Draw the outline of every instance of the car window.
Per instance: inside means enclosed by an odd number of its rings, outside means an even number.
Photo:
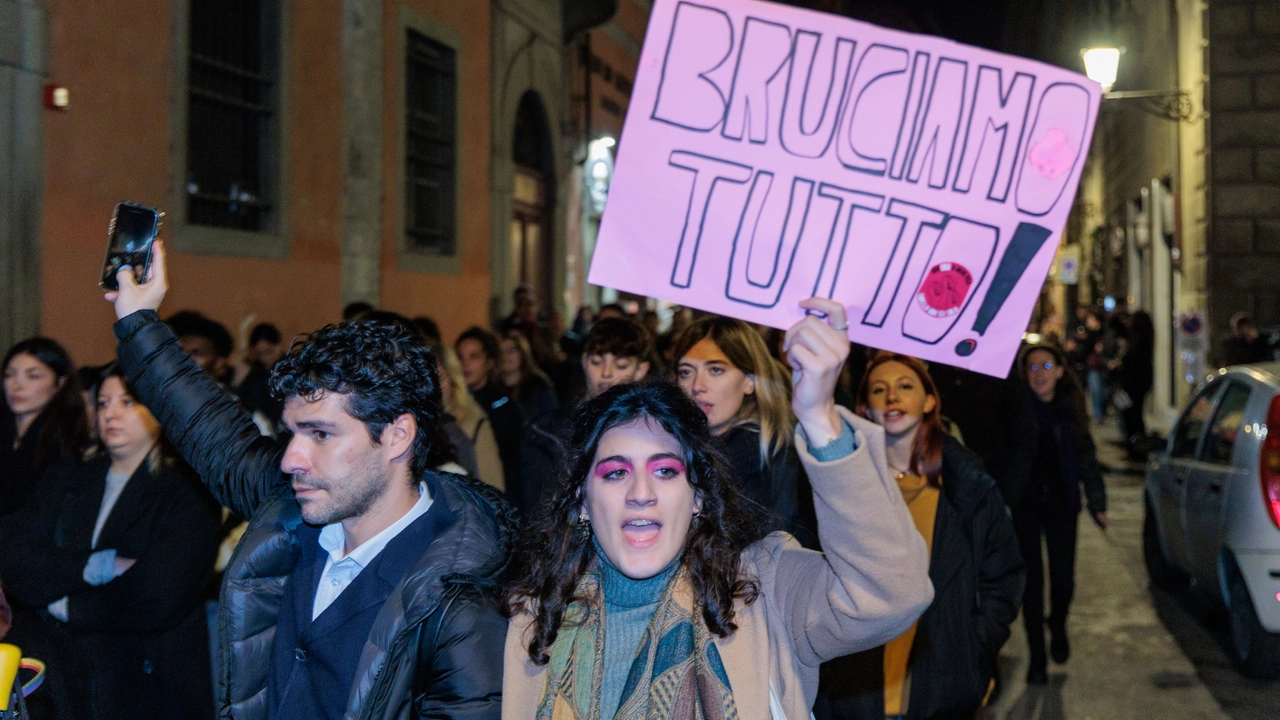
[[[1189,405],[1177,426],[1170,457],[1191,459],[1195,457],[1199,441],[1212,412],[1214,400],[1225,385],[1223,382],[1215,382],[1202,390]]]
[[[1230,464],[1237,435],[1240,430],[1250,395],[1250,389],[1243,384],[1231,382],[1222,396],[1207,435],[1202,453],[1202,457],[1205,461],[1218,464]]]

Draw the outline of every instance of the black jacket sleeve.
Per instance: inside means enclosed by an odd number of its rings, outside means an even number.
[[[199,602],[213,569],[220,541],[220,510],[208,496],[195,486],[178,492],[169,492],[164,504],[157,509],[160,517],[145,553],[140,553],[134,565],[122,575],[103,585],[88,588],[68,598],[68,621],[73,628],[91,631],[99,631],[123,628],[143,632],[165,630],[179,625]],[[176,474],[163,480],[174,483],[195,483],[194,478],[184,478]]]
[[[414,685],[414,719],[419,720],[446,718],[457,720],[499,720],[501,713],[502,683],[505,640],[508,622],[499,613],[496,602],[479,586],[463,586],[452,601],[445,600],[441,605],[443,614],[437,631],[423,632],[420,640],[418,665]]]
[[[953,439],[946,438],[943,452],[943,488],[953,499],[964,507],[961,511],[969,536],[970,551],[977,574],[977,638],[982,647],[984,662],[994,664],[999,650],[1010,636],[1010,627],[1018,615],[1025,584],[1025,564],[1021,555],[1010,513],[995,482],[982,468],[980,459]]]
[[[1090,434],[1085,432],[1077,441],[1077,459],[1080,475],[1080,479],[1083,486],[1087,508],[1092,515],[1107,511],[1107,496],[1105,483],[1097,456],[1096,446]]]
[[[994,663],[998,653],[1010,634],[1010,627],[1018,615],[1025,587],[1025,565],[1021,555],[1010,515],[992,481],[974,507],[974,546],[979,575],[978,597],[980,614],[980,638],[984,646],[986,662]]]
[[[524,437],[521,452],[521,475],[518,483],[507,482],[517,487],[518,492],[508,492],[508,499],[520,513],[522,519],[526,521],[531,518],[546,492],[552,489],[560,476],[567,452],[554,424],[548,418],[531,424]]]
[[[287,488],[287,479],[279,470],[284,448],[274,439],[261,436],[257,427],[235,398],[205,376],[197,364],[188,358],[170,329],[162,323],[155,311],[143,310],[129,315],[115,323],[114,329],[118,342],[118,358],[132,389],[158,420],[166,435],[201,478],[218,501],[241,517],[250,518],[264,501]]]
[[[1008,462],[1000,488],[1005,504],[1010,508],[1019,508],[1031,479],[1038,429],[1032,404],[1032,396],[1019,380],[1006,387],[1008,420],[1007,429],[1007,441]]]
[[[56,540],[58,521],[63,511],[67,490],[75,472],[75,461],[69,458],[58,462],[48,468],[28,502],[18,511],[7,517],[0,530],[0,575],[6,582],[12,602],[20,608],[40,609],[61,598],[91,587],[83,579],[83,569],[90,555],[90,550],[65,547]]]
[[[812,489],[795,448],[788,448],[785,452],[775,453],[767,470],[771,475],[770,483],[776,509],[786,522],[786,528],[806,549],[821,550],[817,529],[817,522]]]

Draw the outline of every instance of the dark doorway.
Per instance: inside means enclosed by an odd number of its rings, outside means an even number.
[[[550,297],[553,286],[553,260],[554,242],[553,221],[555,177],[551,133],[544,104],[537,93],[531,90],[523,95],[518,107],[513,140],[513,159],[515,166],[512,193],[512,212],[510,230],[510,255],[513,275],[518,283],[534,287],[544,308],[555,304]]]

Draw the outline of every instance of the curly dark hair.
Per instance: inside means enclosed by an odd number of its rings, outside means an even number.
[[[609,430],[641,418],[654,421],[681,443],[690,483],[703,503],[700,513],[689,531],[682,557],[706,626],[722,638],[736,631],[734,601],[754,602],[760,592],[757,580],[742,573],[741,553],[764,534],[749,514],[728,470],[728,465],[713,443],[705,416],[679,388],[668,384],[629,384],[617,386],[579,406],[573,419],[569,457],[560,480],[536,513],[520,559],[520,570],[507,590],[506,609],[510,614],[533,613],[533,634],[527,650],[534,664],[546,664],[568,605],[575,600],[576,585],[596,553],[590,533],[581,531],[577,518],[585,498],[585,486],[601,437]]]
[[[412,446],[411,473],[416,484],[428,467],[428,453],[443,409],[434,356],[413,330],[398,322],[367,321],[349,321],[327,326],[294,343],[287,356],[273,368],[270,383],[272,395],[282,401],[295,395],[312,402],[327,391],[343,395],[347,412],[364,423],[374,444],[379,444],[383,429],[406,412],[417,420],[417,433]]]

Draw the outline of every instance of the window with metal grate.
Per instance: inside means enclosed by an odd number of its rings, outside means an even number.
[[[280,41],[278,0],[190,0],[190,39],[188,65],[188,113],[186,185],[187,223],[257,232],[270,230],[275,197],[271,169],[275,166],[277,153],[271,125],[277,121]]]
[[[456,51],[409,28],[406,42],[405,127],[405,227],[406,249],[411,252],[437,256],[452,256],[456,254],[457,92]]]

